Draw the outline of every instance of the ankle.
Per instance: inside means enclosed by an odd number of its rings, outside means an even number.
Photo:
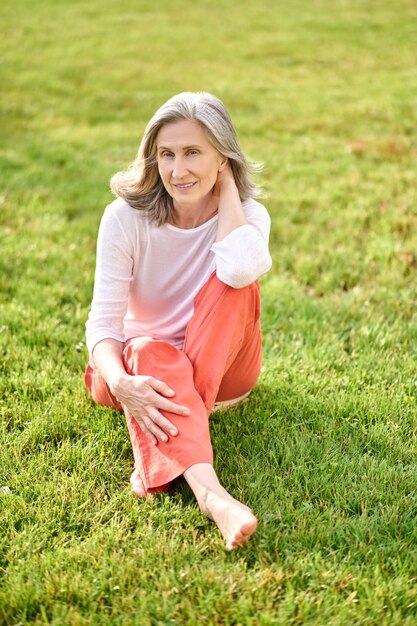
[[[223,494],[224,490],[219,481],[212,465],[207,463],[202,463],[193,465],[184,472],[183,476],[196,497],[197,502],[201,511],[208,515],[209,513],[208,500],[210,500],[212,496]]]

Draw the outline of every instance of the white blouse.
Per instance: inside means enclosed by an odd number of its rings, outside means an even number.
[[[221,281],[235,288],[241,288],[249,284],[268,271],[272,263],[268,248],[270,218],[264,206],[251,198],[242,204],[249,224],[238,227],[221,241],[216,243],[217,215],[198,227],[190,229],[182,229],[169,224],[159,226],[149,220],[143,212],[132,208],[122,198],[118,198],[105,209],[99,228],[94,293],[90,312],[86,326],[87,347],[91,356],[94,347],[101,339],[112,338],[122,342],[134,336],[148,336],[165,341],[181,349],[183,345],[186,327],[193,313],[193,300],[214,270]]]

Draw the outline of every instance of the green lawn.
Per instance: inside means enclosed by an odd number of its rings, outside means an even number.
[[[417,67],[416,63],[417,7],[414,0],[214,0],[118,0],[2,0],[0,7],[1,39],[0,217],[1,233],[0,400],[2,441],[0,455],[0,623],[8,626],[32,624],[122,626],[131,625],[413,625],[417,623],[417,360],[416,356],[417,190]],[[182,90],[208,90],[227,104],[249,157],[266,163],[262,178],[273,223],[271,240],[274,268],[263,280],[264,371],[259,385],[246,406],[211,418],[217,470],[228,489],[255,509],[261,524],[247,548],[227,554],[214,524],[202,516],[184,482],[171,495],[140,502],[129,491],[132,457],[126,429],[120,414],[92,404],[83,388],[82,374],[86,359],[84,328],[92,292],[97,227],[104,207],[112,198],[107,186],[110,176],[133,160],[146,122],[161,102]]]

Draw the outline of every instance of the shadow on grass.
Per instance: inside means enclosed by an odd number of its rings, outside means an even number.
[[[403,488],[399,490],[397,477],[386,472],[391,459],[398,473],[399,444],[393,437],[393,430],[372,421],[366,397],[362,400],[333,393],[315,395],[312,389],[291,388],[287,383],[270,384],[262,382],[255,389],[246,403],[237,408],[214,414],[209,418],[215,460],[214,464],[221,482],[232,495],[252,508],[259,519],[258,530],[245,547],[234,552],[227,558],[242,559],[250,569],[261,563],[271,563],[309,554],[313,550],[328,555],[335,551],[348,555],[355,544],[359,552],[366,549],[370,524],[365,523],[364,515],[374,515],[383,520],[382,502],[387,500],[386,485],[388,480],[394,493],[411,489],[410,480],[404,473]],[[208,553],[214,559],[221,545],[215,525],[199,513],[194,496],[183,478],[178,478],[169,493],[154,497],[154,505],[162,516],[167,512],[176,510],[187,534],[195,530],[197,542],[203,544],[213,540]],[[121,445],[121,415],[116,412],[108,419],[108,428],[113,423],[118,434],[118,456],[126,465],[126,484],[133,461],[126,431],[126,443]],[[110,436],[108,443],[109,454],[112,440]],[[142,511],[147,516],[147,506]]]

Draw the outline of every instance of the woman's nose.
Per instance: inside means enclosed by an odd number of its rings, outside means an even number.
[[[186,165],[183,159],[181,158],[175,158],[175,160],[173,166],[172,176],[175,178],[181,178],[183,177],[187,174],[187,170]]]

